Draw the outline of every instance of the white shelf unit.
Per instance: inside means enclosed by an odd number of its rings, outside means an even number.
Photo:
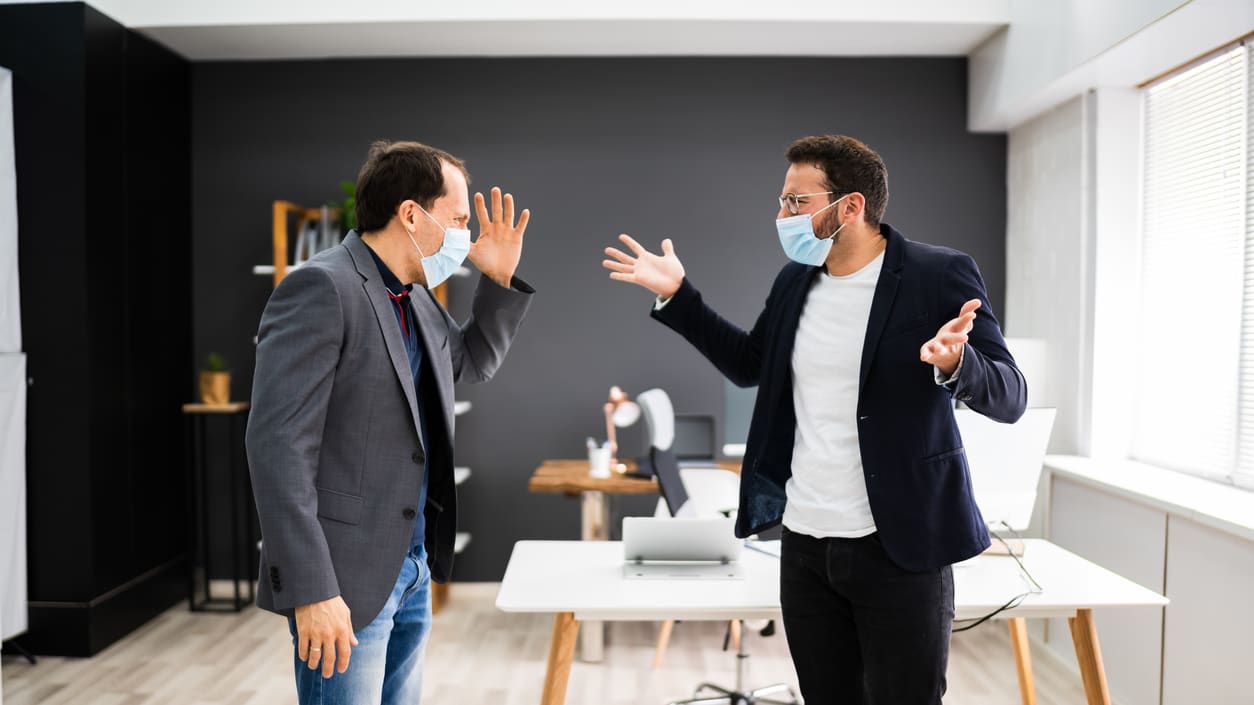
[[[458,532],[455,539],[454,554],[460,554],[470,542],[472,538],[470,532]],[[454,467],[454,477],[455,485],[461,485],[468,480],[471,474],[471,469],[467,466]],[[472,403],[468,401],[455,401],[454,406],[455,416],[460,416],[470,411],[472,407]]]
[[[432,603],[434,612],[438,613],[448,603],[450,583],[433,584]],[[459,531],[455,535],[453,551],[455,555],[462,554],[471,541],[472,537],[470,532]],[[454,466],[453,475],[455,486],[459,486],[468,481],[472,474],[471,468],[464,466]],[[460,416],[470,411],[472,407],[471,401],[454,401],[454,411],[456,416]]]
[[[470,542],[472,538],[471,534],[468,532],[458,532],[456,535],[454,549],[455,554],[460,554]]]

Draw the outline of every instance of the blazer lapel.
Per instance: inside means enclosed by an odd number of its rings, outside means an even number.
[[[859,386],[859,396],[866,382],[879,342],[890,313],[901,278],[900,273],[904,252],[903,237],[889,225],[883,224],[884,235],[887,241],[883,264],[873,297],[861,356]]]
[[[439,304],[428,289],[415,284],[415,289],[422,288],[426,295],[416,292],[410,295],[410,299],[418,320],[418,326],[437,384],[438,397],[445,417],[446,427],[452,433],[454,421],[452,394],[453,379],[451,365],[442,363],[449,355],[447,347],[449,332],[448,324]]]
[[[782,315],[777,337],[779,347],[776,353],[777,369],[782,370],[783,378],[780,384],[772,385],[777,395],[786,390],[790,393],[792,389],[791,374],[792,366],[791,362],[799,322],[809,290],[820,270],[820,267],[806,267],[800,272],[783,293],[778,305]]]
[[[372,257],[355,231],[345,238],[344,243],[353,259],[358,272],[363,278],[363,290],[372,307],[390,358],[411,410],[415,430],[421,440],[416,392],[405,346],[380,275]]]

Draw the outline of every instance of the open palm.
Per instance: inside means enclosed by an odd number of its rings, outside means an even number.
[[[661,241],[662,255],[656,255],[650,252],[628,235],[622,233],[618,238],[632,251],[631,255],[612,247],[607,247],[605,253],[610,259],[603,260],[603,266],[611,271],[611,279],[637,284],[664,298],[670,298],[679,288],[685,275],[684,267],[675,253],[672,241],[668,239]]]
[[[529,210],[523,209],[516,225],[514,200],[510,193],[503,196],[498,186],[491,189],[492,208],[490,217],[482,193],[475,193],[475,206],[480,228],[478,237],[470,247],[468,258],[485,276],[505,288],[509,288],[521,257],[523,236],[530,218]]]
[[[980,299],[973,299],[966,302],[961,309],[959,315],[942,326],[935,336],[920,347],[920,360],[925,363],[933,364],[946,376],[952,375],[962,355],[963,348],[973,327],[976,316],[975,312],[981,305]]]

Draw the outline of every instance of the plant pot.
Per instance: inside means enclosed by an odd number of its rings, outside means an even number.
[[[225,405],[230,403],[230,372],[213,372],[201,371],[199,379],[199,389],[202,403],[208,405]]]

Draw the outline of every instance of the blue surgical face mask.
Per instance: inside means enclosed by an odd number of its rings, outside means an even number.
[[[824,263],[833,245],[836,235],[843,229],[844,223],[826,239],[819,239],[813,229],[813,217],[834,206],[850,194],[846,194],[813,213],[801,214],[776,220],[777,229],[782,248],[789,258],[799,263],[811,266],[818,266]]]
[[[427,287],[432,290],[448,279],[461,266],[469,252],[471,235],[469,230],[443,226],[424,209],[420,208],[424,214],[439,226],[443,227],[445,235],[443,243],[439,250],[429,257],[425,255],[414,239],[412,231],[409,235],[411,242],[422,257],[422,263]]]

